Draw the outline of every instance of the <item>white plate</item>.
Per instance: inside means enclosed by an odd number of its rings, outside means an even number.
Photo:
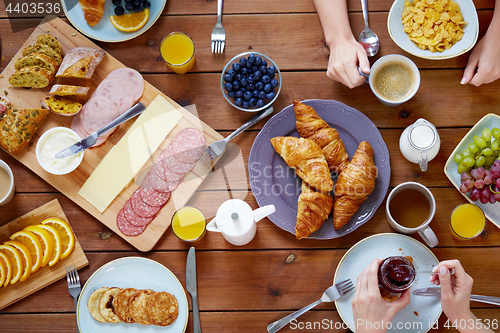
[[[403,50],[413,55],[421,58],[438,60],[452,58],[467,52],[474,46],[478,39],[479,25],[476,9],[472,0],[453,0],[460,6],[460,10],[464,19],[467,24],[464,29],[464,37],[449,49],[442,52],[432,52],[429,50],[423,50],[418,48],[415,43],[410,40],[408,34],[404,32],[401,14],[404,8],[404,4],[405,0],[395,0],[390,10],[388,17],[387,25],[389,33],[393,41]]]
[[[463,151],[468,148],[468,144],[473,142],[473,137],[477,135],[481,136],[481,133],[484,128],[492,129],[494,127],[500,128],[500,116],[496,114],[490,113],[485,116],[475,124],[472,128],[464,137],[452,153],[445,164],[444,171],[448,178],[459,191],[460,186],[460,175],[457,171],[458,166],[453,157],[458,153]],[[488,219],[498,227],[500,228],[500,203],[491,204],[489,203],[483,204],[479,201],[472,201],[469,195],[470,192],[466,194],[459,192],[464,196],[469,202],[478,206],[482,209]]]
[[[132,32],[124,32],[115,28],[111,22],[109,16],[114,14],[114,9],[116,6],[110,1],[105,1],[105,7],[104,14],[98,24],[92,27],[85,21],[83,11],[79,3],[73,4],[75,0],[67,0],[65,1],[61,1],[64,12],[66,16],[73,26],[83,34],[93,39],[106,42],[120,42],[132,39],[140,35],[149,29],[157,20],[160,16],[163,10],[167,0],[150,0],[151,5],[149,9],[149,19],[145,25],[139,30]],[[122,6],[125,7],[125,0],[122,0]],[[68,7],[70,7],[69,12]]]
[[[177,278],[169,269],[157,262],[150,259],[139,257],[126,257],[114,260],[102,266],[92,274],[85,284],[80,294],[77,309],[77,323],[81,333],[91,333],[104,332],[108,333],[147,332],[180,333],[185,332],[187,325],[189,312],[187,298],[183,287]],[[93,291],[102,287],[112,287],[144,289],[151,289],[157,291],[165,291],[175,296],[177,299],[179,307],[179,313],[178,317],[173,324],[165,327],[150,325],[143,325],[136,323],[102,323],[95,320],[90,314],[87,307],[87,302]]]
[[[388,233],[373,235],[362,240],[350,248],[343,257],[337,267],[334,278],[334,284],[350,278],[354,284],[357,278],[370,262],[377,258],[385,258],[391,256],[411,256],[417,272],[415,282],[411,289],[423,288],[433,286],[429,281],[430,274],[419,274],[418,271],[431,271],[439,262],[433,253],[423,244],[408,236],[397,234]],[[440,298],[424,297],[411,295],[410,304],[396,314],[392,322],[392,328],[386,331],[389,332],[422,333],[429,331],[429,326],[439,319],[442,311]],[[335,302],[338,313],[344,322],[354,331],[354,321],[351,303],[354,297],[354,292],[350,293]],[[398,323],[404,326],[397,327]],[[419,315],[414,315],[415,310]]]

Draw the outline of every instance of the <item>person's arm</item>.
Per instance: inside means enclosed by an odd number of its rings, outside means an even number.
[[[477,44],[474,48],[469,58],[461,83],[465,84],[469,83],[475,86],[490,83],[500,78],[500,45],[498,42],[498,36],[500,36],[500,0],[496,0],[494,14],[491,22],[485,35]]]
[[[357,67],[359,66],[365,74],[370,72],[370,64],[366,52],[363,47],[354,37],[350,27],[349,22],[346,0],[314,0],[315,5],[323,28],[326,42],[330,50],[330,55],[327,73],[328,78],[338,81],[351,88],[364,84],[365,78],[359,74]]]
[[[387,329],[387,323],[391,322],[397,312],[410,303],[410,289],[406,290],[398,299],[391,303],[384,300],[381,295],[379,288],[378,275],[378,269],[383,259],[375,259],[365,268],[357,279],[354,298],[352,302],[352,306],[356,333],[384,333]]]
[[[473,283],[473,279],[467,274],[458,260],[452,260],[439,263],[432,271],[439,275],[431,275],[430,281],[437,285],[441,284],[441,302],[443,311],[450,321],[450,325],[456,324],[456,329],[462,333],[493,333],[492,329],[487,329],[474,315],[470,310],[470,297]],[[455,268],[455,274],[451,277],[450,268]]]

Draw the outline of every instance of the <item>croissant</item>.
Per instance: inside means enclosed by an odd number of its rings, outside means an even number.
[[[340,173],[343,171],[349,162],[349,158],[346,152],[344,143],[340,138],[337,130],[329,126],[316,112],[313,108],[294,99],[294,110],[296,117],[296,127],[301,137],[311,139],[321,147],[327,161],[330,170]]]
[[[294,168],[298,176],[304,181],[317,190],[324,193],[331,191],[333,188],[333,182],[331,178],[327,162],[321,149],[316,143],[308,139],[292,137],[275,137],[270,140],[274,148],[282,157],[288,166]]]
[[[377,171],[373,159],[373,150],[369,142],[363,141],[359,145],[351,161],[339,176],[335,188],[334,211],[333,218],[334,228],[339,229],[348,223],[353,214],[357,211],[361,204],[372,192],[375,186],[375,180],[377,176]]]
[[[94,26],[100,21],[104,14],[104,10],[105,0],[79,0],[79,3],[84,13],[84,18],[90,26]]]
[[[302,182],[302,192],[299,197],[298,202],[297,222],[295,232],[297,240],[307,237],[320,227],[328,217],[332,210],[333,206],[333,199],[331,195],[321,193],[314,190],[304,182]]]

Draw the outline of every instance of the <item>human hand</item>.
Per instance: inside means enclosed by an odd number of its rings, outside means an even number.
[[[364,73],[368,74],[370,71],[370,64],[365,50],[361,44],[356,41],[352,35],[344,38],[335,40],[335,42],[330,44],[330,55],[327,73],[327,76],[331,79],[342,83],[351,89],[364,83],[366,78],[360,75],[357,68],[359,66]]]
[[[500,78],[500,45],[498,42],[497,37],[492,33],[487,32],[483,38],[476,44],[470,56],[462,79],[461,84],[465,84],[469,83],[475,86],[481,86],[479,85],[490,83]]]
[[[375,259],[365,268],[357,279],[355,293],[352,303],[353,312],[356,330],[355,328],[356,333],[362,333],[366,332],[373,333],[382,333],[386,331],[388,322],[391,322],[397,312],[410,303],[410,293],[409,289],[402,293],[400,297],[392,303],[385,301],[382,297],[379,289],[378,276],[378,269],[383,259]],[[377,329],[374,327],[380,327]]]
[[[473,280],[465,271],[461,264],[458,260],[441,261],[432,271],[436,273],[439,272],[439,274],[431,274],[430,281],[436,285],[441,285],[441,303],[444,312],[451,322],[463,319],[467,320],[472,318],[472,314],[470,310],[470,298]],[[455,273],[453,276],[449,273],[451,268],[455,268]]]

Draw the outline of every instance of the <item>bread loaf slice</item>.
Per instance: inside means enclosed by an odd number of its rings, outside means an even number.
[[[23,56],[26,56],[35,52],[43,53],[44,54],[54,59],[57,65],[60,65],[62,61],[62,57],[53,49],[49,46],[45,44],[36,43],[36,44],[31,45],[24,49],[23,50]]]
[[[22,68],[14,73],[9,79],[9,83],[14,87],[33,88],[42,88],[47,87],[54,77],[54,72],[45,69],[37,66],[28,67]]]
[[[49,34],[42,34],[37,37],[37,43],[44,44],[49,46],[60,55],[64,54],[63,53],[61,45],[58,41],[57,38]]]
[[[35,52],[31,54],[17,60],[15,64],[15,69],[18,70],[25,67],[38,66],[45,69],[55,73],[57,69],[57,65],[54,59],[42,53]]]
[[[85,87],[69,85],[62,85],[57,84],[53,85],[50,92],[49,93],[50,95],[59,96],[86,96],[90,88],[89,87]]]
[[[41,105],[42,107],[51,111],[54,113],[66,116],[72,116],[78,113],[82,109],[82,105],[83,104],[59,97],[55,97],[47,96],[42,100]]]
[[[78,78],[83,78],[90,79],[92,76],[95,70],[105,56],[105,52],[101,49],[96,49],[84,47],[78,47],[69,51],[66,55],[55,77]]]

